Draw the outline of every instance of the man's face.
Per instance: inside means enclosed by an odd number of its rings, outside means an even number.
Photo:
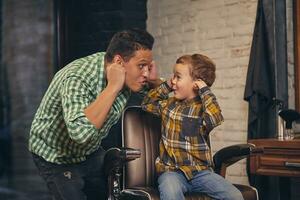
[[[153,60],[152,55],[152,51],[150,50],[138,50],[133,57],[131,57],[129,61],[123,63],[123,65],[126,71],[125,84],[125,85],[133,91],[136,92],[142,89],[143,85],[145,85],[149,76],[149,72],[152,60]]]

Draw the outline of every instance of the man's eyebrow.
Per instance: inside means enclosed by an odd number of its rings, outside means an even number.
[[[140,62],[150,62],[146,59],[142,58],[142,59],[138,61]],[[152,61],[153,60],[149,61],[152,62]]]
[[[141,63],[148,63],[150,61],[144,60],[141,60],[137,62]]]

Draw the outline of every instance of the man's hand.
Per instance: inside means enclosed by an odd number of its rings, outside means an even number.
[[[203,80],[199,79],[195,81],[194,82],[194,89],[196,89],[197,90],[207,86],[207,85]]]
[[[108,83],[108,86],[115,90],[117,92],[118,92],[124,87],[125,81],[125,76],[126,72],[124,67],[120,64],[116,63],[112,63],[111,65],[107,66],[106,70],[106,74]]]

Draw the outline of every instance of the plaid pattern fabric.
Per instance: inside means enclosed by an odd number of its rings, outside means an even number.
[[[158,87],[150,91],[144,99],[141,107],[146,111],[147,111],[162,117],[162,135],[159,146],[160,150],[160,154],[156,161],[156,169],[159,174],[165,171],[172,171],[181,170],[189,180],[200,170],[207,169],[213,165],[209,147],[207,141],[209,132],[215,127],[221,124],[223,117],[215,96],[211,91],[209,87],[205,87],[199,90],[199,95],[193,99],[181,101],[177,100],[173,97],[167,97],[171,91],[171,89],[165,81]]]
[[[29,150],[35,154],[42,157],[49,162],[61,164],[67,164],[80,162],[85,160],[86,156],[98,149],[101,143],[101,139],[105,137],[112,126],[118,121],[130,95],[130,91],[126,89],[120,92],[115,100],[104,124],[101,129],[97,129],[86,117],[84,113],[84,109],[95,100],[101,91],[105,88],[107,83],[104,68],[104,52],[100,52],[95,54],[76,60],[69,64],[58,72],[53,79],[49,87],[44,96],[35,116],[31,126],[29,142]]]

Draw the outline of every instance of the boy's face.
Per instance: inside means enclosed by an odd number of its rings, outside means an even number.
[[[152,51],[150,50],[139,50],[137,51],[136,51],[134,56],[129,59],[129,61],[123,63],[123,65],[126,71],[125,84],[128,88],[129,88],[134,92],[136,92],[142,89],[143,85],[145,85],[149,76],[149,72],[152,61],[153,60],[152,55]]]
[[[171,81],[172,85],[172,88],[174,92],[174,96],[175,98],[180,100],[191,99],[195,97],[197,95],[195,91],[194,90],[194,82],[191,76],[190,75],[189,66],[184,64],[176,64],[174,67],[174,75]]]

